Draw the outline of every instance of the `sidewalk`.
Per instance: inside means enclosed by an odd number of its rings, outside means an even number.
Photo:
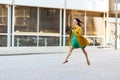
[[[48,53],[46,54],[51,53],[65,53],[67,51],[68,47],[69,46],[62,47],[64,46],[61,47],[57,46],[54,46],[50,47],[1,47],[0,50],[0,55],[19,55],[23,54],[24,55],[29,54],[27,55],[32,54],[39,54],[42,53],[40,54]],[[109,49],[110,50],[114,50],[114,48],[105,48],[99,47],[98,49],[95,45],[95,47],[91,46],[87,46],[87,49],[90,50],[99,50],[100,49],[105,50]]]
[[[119,76],[120,70],[120,54],[119,50],[115,51],[116,50],[102,49],[89,49],[88,48],[89,58],[91,62],[91,66],[87,66],[84,55],[83,54],[81,51],[82,50],[77,50],[73,51],[73,53],[67,64],[62,64],[66,54],[65,53],[53,54],[43,54],[29,55],[25,55],[7,56],[0,56],[0,80],[120,80],[120,74]]]

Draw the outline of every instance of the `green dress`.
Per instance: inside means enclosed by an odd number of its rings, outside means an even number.
[[[74,48],[80,48],[84,49],[86,46],[83,46],[81,47],[80,44],[77,39],[76,35],[73,33],[72,34],[72,39],[71,46]]]

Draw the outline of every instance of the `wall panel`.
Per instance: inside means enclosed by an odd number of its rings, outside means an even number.
[[[57,8],[64,8],[64,0],[14,0],[14,4],[19,5],[32,6],[46,7]]]
[[[108,3],[109,5],[108,0],[66,0],[66,8],[69,9],[73,9],[82,10],[95,11],[104,12],[108,11]]]

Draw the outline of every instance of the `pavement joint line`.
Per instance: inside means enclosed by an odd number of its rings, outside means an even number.
[[[14,54],[0,54],[0,56],[12,56],[25,55],[34,55],[47,54],[64,54],[66,52],[47,52],[49,53],[43,52],[44,53],[41,52],[39,53],[20,53],[16,54],[18,53]]]

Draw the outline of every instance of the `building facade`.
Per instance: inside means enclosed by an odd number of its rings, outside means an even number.
[[[68,38],[69,30],[72,26],[72,19],[76,17],[81,18],[84,22],[84,26],[83,24],[82,28],[84,32],[83,35],[89,39],[90,45],[88,46],[114,46],[114,36],[115,28],[114,30],[115,24],[115,8],[114,10],[115,4],[115,0],[62,0],[58,1],[54,0],[0,0],[0,47],[4,47],[8,48],[13,47],[11,48],[18,47],[39,47],[66,46],[68,45]],[[113,6],[108,6],[111,5]]]

